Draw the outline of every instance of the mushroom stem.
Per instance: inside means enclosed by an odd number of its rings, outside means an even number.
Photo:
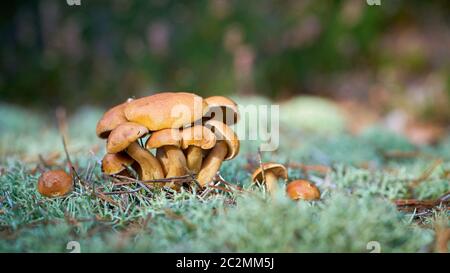
[[[168,178],[176,176],[181,176],[186,174],[186,167],[187,169],[186,159],[181,149],[175,146],[171,145],[167,145],[163,147],[168,160],[168,166],[165,166],[167,170],[166,178],[167,177]]]
[[[279,187],[278,186],[278,181],[277,177],[274,173],[270,171],[266,171],[264,174],[265,178],[265,182],[267,191],[272,195],[274,195],[277,191]]]
[[[142,147],[136,141],[129,145],[126,151],[136,162],[138,162],[141,168],[141,180],[146,180],[159,179],[164,178],[164,174],[161,166],[159,162],[152,154]]]
[[[221,140],[217,142],[216,146],[214,147],[206,158],[203,162],[200,172],[198,174],[197,180],[201,186],[204,186],[211,182],[213,178],[219,169],[222,163],[228,152],[228,150],[226,142]]]
[[[203,156],[203,152],[201,148],[193,145],[190,145],[186,151],[186,155],[187,167],[193,172],[197,174],[198,174],[201,168]]]
[[[162,148],[157,148],[156,153],[156,157],[159,161],[163,170],[164,174],[164,177],[166,177],[168,170],[167,171],[167,166],[169,166],[169,164],[167,156],[163,148],[161,147]]]

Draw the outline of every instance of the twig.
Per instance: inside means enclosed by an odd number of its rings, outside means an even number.
[[[67,116],[66,109],[63,107],[58,107],[55,112],[56,117],[60,134],[65,138],[69,137],[68,136],[68,131]]]
[[[45,168],[50,168],[50,166],[46,161],[40,153],[38,156],[38,158],[39,160],[44,167]]]
[[[212,192],[212,190],[211,186],[215,186],[221,183],[219,182],[214,183],[215,181],[211,182],[214,184],[210,185],[207,186],[207,187],[200,195],[201,198],[205,198],[208,194]]]
[[[239,186],[231,183],[227,181],[221,176],[220,172],[219,171],[216,175],[215,179],[218,181],[219,181],[224,184],[230,187],[234,187],[237,190],[241,192],[242,192],[246,191]]]
[[[125,194],[129,194],[137,192],[141,190],[142,188],[141,186],[140,188],[128,191],[120,191],[106,192],[102,192],[102,194],[107,195],[114,195]]]
[[[95,196],[96,196],[101,199],[118,207],[121,208],[121,205],[120,204],[116,202],[108,196],[101,192],[94,192]]]
[[[407,210],[405,211],[418,210],[425,211],[429,210],[443,206],[445,209],[449,209],[450,201],[450,200],[446,199],[446,195],[442,196],[442,197],[435,200],[426,200],[406,199],[402,199],[394,200],[394,204],[396,205],[399,210]]]
[[[419,151],[407,151],[393,150],[391,151],[381,151],[382,156],[386,159],[406,159],[420,157],[420,156],[425,157],[429,157],[429,155],[426,155]]]
[[[73,176],[74,173],[76,175],[79,180],[80,178],[75,169],[70,157],[67,147],[64,135],[61,135],[63,147],[66,157],[67,163],[69,166],[70,170],[70,174]]]
[[[151,191],[151,187],[150,189],[149,186],[144,183],[140,182],[141,181],[136,181],[140,186],[152,196],[153,194],[152,189]]]
[[[394,202],[396,206],[407,207],[407,206],[414,207],[424,207],[428,208],[436,206],[437,203],[436,200],[425,200],[407,199],[397,199],[399,200],[395,200]]]
[[[210,185],[209,188],[221,190],[229,193],[233,193],[233,191],[220,186],[214,185]]]

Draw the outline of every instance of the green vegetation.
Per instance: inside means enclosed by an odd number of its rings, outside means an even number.
[[[314,172],[307,173],[290,167],[290,178],[308,178],[318,185],[322,192],[322,200],[314,203],[291,201],[281,194],[273,199],[265,197],[264,191],[250,183],[250,174],[247,167],[257,161],[257,143],[243,142],[243,151],[237,159],[224,164],[220,173],[227,181],[242,186],[248,193],[238,192],[211,194],[203,198],[186,191],[170,194],[158,191],[153,197],[146,197],[144,192],[121,196],[115,195],[109,197],[121,206],[115,206],[98,198],[77,183],[75,191],[65,198],[47,200],[36,192],[36,183],[43,165],[36,155],[40,154],[52,168],[65,166],[65,159],[59,133],[48,119],[37,114],[31,115],[23,110],[2,105],[1,109],[8,109],[8,115],[0,115],[0,247],[0,251],[35,252],[68,252],[65,245],[72,240],[80,241],[82,252],[152,251],[163,252],[207,251],[220,252],[235,251],[254,252],[370,252],[366,248],[368,241],[379,241],[382,252],[423,252],[434,251],[434,226],[438,220],[449,224],[448,211],[440,210],[421,216],[415,216],[411,213],[398,211],[392,200],[402,198],[434,199],[450,190],[447,172],[450,168],[450,138],[434,147],[416,147],[401,137],[375,127],[356,137],[342,132],[330,135],[299,133],[296,128],[281,128],[288,131],[282,138],[282,146],[274,153],[263,153],[263,160],[285,163],[324,164],[333,168],[327,176]],[[102,142],[96,138],[93,129],[101,111],[84,109],[69,120],[69,152],[82,179],[98,187],[105,184],[107,192],[112,189],[110,183],[102,178],[98,164],[104,149]],[[441,163],[417,186],[409,193],[411,182],[422,175],[435,159],[443,159]],[[387,158],[384,154],[391,151],[419,152],[418,156],[403,159]],[[52,164],[48,158],[55,151],[61,155]]]

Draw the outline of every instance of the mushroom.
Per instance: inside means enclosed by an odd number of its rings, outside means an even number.
[[[201,125],[195,125],[195,126],[183,129],[181,133],[182,139],[182,149],[185,150],[187,165],[188,169],[197,174],[198,174],[201,168],[202,163],[203,159],[203,151],[213,148],[216,143],[216,137],[214,133],[209,129]]]
[[[133,99],[129,99],[124,103],[118,105],[112,108],[106,112],[98,122],[96,128],[96,133],[98,137],[106,139],[109,135],[111,131],[121,124],[127,122],[127,120],[124,113],[125,106]]]
[[[211,182],[213,178],[216,174],[220,167],[223,161],[233,159],[238,153],[240,144],[237,136],[230,127],[220,121],[216,120],[210,120],[205,123],[205,127],[211,128],[211,130],[215,133],[216,137],[216,144],[209,153],[203,162],[200,172],[198,174],[197,180],[201,186],[204,186]]]
[[[228,98],[221,96],[212,96],[205,99],[205,101],[208,105],[208,111],[205,115],[205,118],[215,119],[219,120],[228,125],[232,125],[238,122],[239,118],[239,113],[238,108],[235,102]]]
[[[72,177],[63,170],[50,170],[52,171],[47,171],[42,174],[39,179],[37,187],[40,194],[47,197],[59,197],[63,196],[67,194],[72,190],[73,184]]]
[[[112,153],[107,153],[103,158],[101,168],[103,173],[110,175],[117,174],[122,174],[126,176],[130,176],[129,175],[127,168],[128,167],[132,166],[135,161],[128,155],[125,153],[118,153],[110,154]]]
[[[157,131],[153,133],[146,143],[146,148],[148,149],[161,148],[168,160],[163,159],[161,160],[163,164],[166,171],[166,177],[170,177],[179,176],[186,174],[187,166],[186,159],[181,149],[181,142],[182,140],[180,132],[178,129],[162,129],[164,130]]]
[[[286,190],[287,194],[291,199],[296,200],[300,199],[307,200],[316,200],[320,199],[320,194],[321,196],[320,190],[313,184],[306,180],[295,180],[287,184]]]
[[[262,163],[262,167],[257,168],[252,175],[252,180],[255,182],[259,181],[260,182],[265,182],[266,188],[268,192],[273,196],[278,189],[278,185],[277,182],[280,177],[286,181],[288,177],[287,169],[281,164],[275,163]]]
[[[124,151],[140,165],[141,171],[141,179],[145,180],[160,179],[165,177],[161,166],[158,160],[148,151],[139,145],[140,144],[136,141],[148,133],[147,128],[139,124],[131,122],[127,122],[120,125],[111,132],[108,138],[107,145],[107,153],[117,153]]]
[[[208,109],[207,103],[199,96],[191,93],[177,92],[164,92],[131,101],[127,105],[124,110],[125,116],[129,121],[135,122],[143,125],[151,131],[158,131],[162,129],[177,128],[183,127],[201,119]]]

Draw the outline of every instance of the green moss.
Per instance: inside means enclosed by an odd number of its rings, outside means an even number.
[[[39,160],[23,162],[23,158],[58,151],[62,156],[56,161],[64,167],[64,158],[59,134],[54,127],[48,126],[44,135],[39,130],[21,134],[13,142],[16,128],[3,132],[2,140],[8,149],[8,154],[2,154],[0,161],[0,252],[68,252],[65,245],[72,240],[80,242],[82,252],[136,251],[179,252],[191,251],[236,252],[368,252],[367,242],[379,241],[382,252],[415,252],[432,250],[435,219],[448,218],[448,212],[444,211],[422,218],[420,228],[411,220],[411,216],[398,212],[392,204],[391,199],[412,197],[425,199],[437,197],[450,189],[445,175],[450,166],[448,155],[450,138],[434,147],[416,148],[402,138],[378,128],[356,137],[342,132],[331,137],[305,133],[299,142],[297,134],[283,128],[281,148],[272,153],[263,153],[263,161],[298,162],[309,164],[328,164],[334,170],[325,177],[316,173],[305,173],[297,169],[289,169],[290,178],[308,178],[315,182],[322,191],[322,201],[313,203],[293,202],[285,198],[282,193],[275,199],[269,199],[250,183],[250,171],[243,166],[257,162],[256,143],[244,141],[241,153],[236,159],[223,164],[221,171],[224,178],[254,193],[249,195],[236,194],[212,195],[204,199],[187,192],[178,193],[170,198],[161,192],[150,198],[142,195],[124,196],[128,204],[120,208],[109,205],[77,186],[69,196],[59,199],[45,199],[35,191],[39,172],[33,172]],[[92,109],[69,120],[70,134],[69,150],[81,177],[86,177],[89,169],[96,165],[91,182],[95,185],[107,185],[101,176],[98,161],[104,152],[104,144],[91,133],[100,111]],[[383,152],[392,150],[417,151],[427,155],[404,160],[383,158]],[[444,159],[442,163],[412,191],[412,196],[408,191],[412,180],[422,175],[432,162],[432,157]],[[120,196],[110,196],[117,202],[122,201]],[[92,155],[96,144],[101,148]],[[12,136],[6,143],[6,135]]]

